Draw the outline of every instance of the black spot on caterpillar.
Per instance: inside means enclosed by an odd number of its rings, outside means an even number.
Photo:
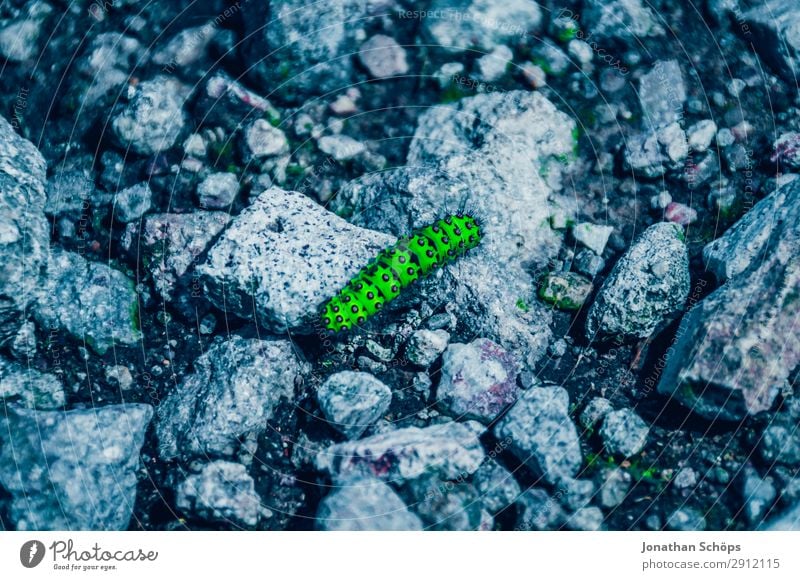
[[[413,232],[410,236],[401,238],[393,245],[383,250],[333,297],[324,306],[321,315],[323,327],[336,332],[349,329],[356,325],[364,322],[382,308],[385,304],[398,296],[402,290],[417,280],[426,277],[437,268],[453,261],[480,243],[482,236],[480,227],[474,217],[464,214],[448,216]]]

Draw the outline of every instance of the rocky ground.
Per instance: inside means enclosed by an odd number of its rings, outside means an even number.
[[[700,3],[630,0],[333,0],[315,4],[293,0],[60,1],[11,0],[0,7],[0,402],[0,529],[431,529],[460,530],[787,529],[800,527],[800,402],[795,391],[800,355],[800,117],[796,75],[800,65],[800,6],[793,0],[706,0]],[[332,336],[317,321],[318,309],[378,252],[400,236],[465,207],[480,220],[484,236],[478,248],[414,286],[355,331]]]

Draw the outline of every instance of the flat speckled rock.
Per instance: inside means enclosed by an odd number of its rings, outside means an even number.
[[[611,336],[627,338],[648,337],[664,318],[678,310],[683,304],[688,296],[690,288],[689,261],[682,228],[676,224],[663,222],[653,225],[644,232],[618,261],[601,288],[588,313],[586,324],[586,335],[589,340]]]
[[[300,193],[273,187],[259,195],[255,202],[240,214],[211,249],[207,261],[197,269],[202,276],[211,301],[222,309],[246,319],[256,318],[259,323],[275,333],[282,333],[288,328],[312,333],[321,304],[336,293],[342,287],[383,248],[395,242],[394,237],[352,225]]]

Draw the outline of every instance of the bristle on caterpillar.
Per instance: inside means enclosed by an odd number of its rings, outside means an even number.
[[[333,297],[323,307],[321,315],[322,326],[336,332],[350,329],[355,325],[363,323],[400,294],[402,290],[417,280],[426,277],[436,269],[450,263],[480,243],[482,236],[478,222],[470,215],[459,213],[439,220],[434,223],[416,230],[410,236],[401,238],[393,245],[383,250]]]

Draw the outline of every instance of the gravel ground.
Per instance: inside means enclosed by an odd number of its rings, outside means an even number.
[[[62,529],[455,530],[717,530],[800,529],[800,400],[796,391],[800,352],[800,112],[796,76],[800,63],[800,7],[795,0],[704,0],[692,6],[672,0],[329,0],[115,2],[11,0],[0,11],[0,530]],[[387,307],[346,332],[330,333],[319,320],[320,308],[381,251],[412,231],[462,211],[477,218],[481,237],[478,246],[405,289]]]

